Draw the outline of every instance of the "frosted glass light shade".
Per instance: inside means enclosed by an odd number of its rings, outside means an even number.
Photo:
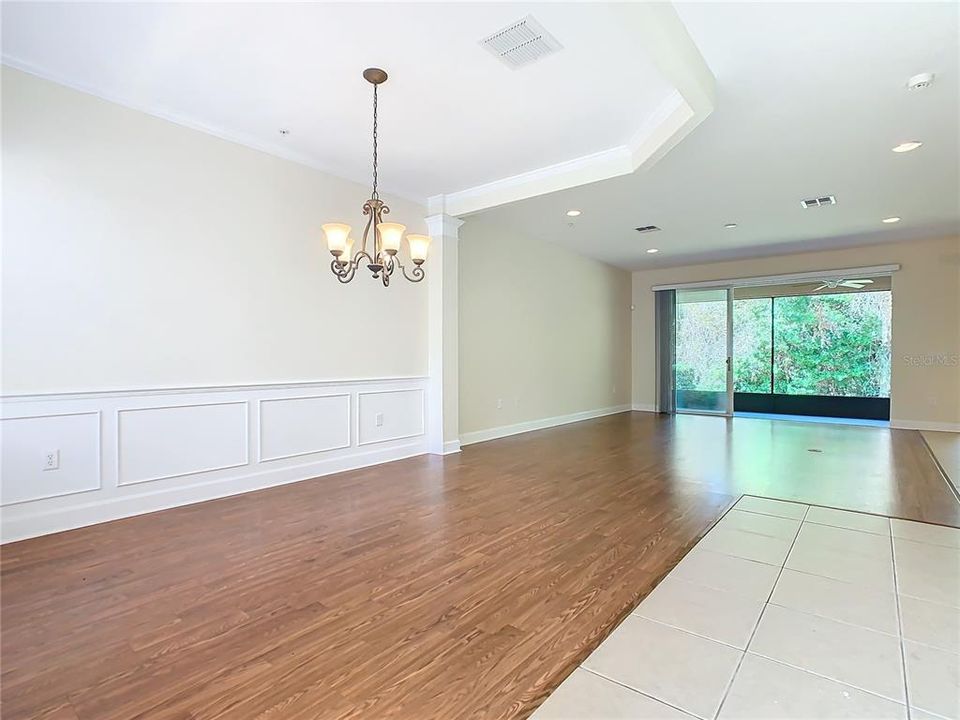
[[[395,254],[399,251],[403,235],[406,229],[405,225],[397,223],[379,223],[376,228],[379,232],[381,243],[381,250],[391,255]]]
[[[351,229],[349,225],[338,223],[323,224],[322,228],[325,234],[329,251],[334,255],[338,256],[344,252]]]
[[[410,257],[415,263],[420,264],[426,260],[431,240],[429,236],[423,235],[411,234],[407,236],[410,252]]]

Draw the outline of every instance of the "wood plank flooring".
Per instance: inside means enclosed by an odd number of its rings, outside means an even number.
[[[0,560],[2,714],[4,718],[154,719],[273,718],[522,718],[529,714],[744,492],[960,526],[960,509],[916,432],[629,413],[472,446],[456,457],[422,457],[7,545]]]

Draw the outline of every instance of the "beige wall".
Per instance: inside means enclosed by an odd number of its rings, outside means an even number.
[[[635,404],[652,407],[655,399],[654,298],[651,289],[653,285],[891,264],[900,264],[903,268],[893,275],[891,413],[894,423],[913,427],[953,426],[960,431],[960,244],[960,238],[950,238],[909,242],[645,271],[633,273],[633,398]]]
[[[491,225],[477,217],[468,217],[460,231],[460,379],[460,434],[628,404],[630,400],[630,273]]]
[[[427,287],[400,281],[388,289],[365,276],[344,287],[332,276],[319,225],[340,219],[359,227],[368,188],[6,68],[2,69],[3,253],[3,393],[10,394],[411,376],[427,374]],[[425,232],[423,207],[389,198],[394,220],[407,223],[412,232]]]

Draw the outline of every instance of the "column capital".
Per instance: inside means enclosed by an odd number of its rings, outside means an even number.
[[[429,233],[432,238],[443,237],[458,237],[459,228],[463,225],[464,221],[456,217],[442,213],[430,215],[425,218]]]

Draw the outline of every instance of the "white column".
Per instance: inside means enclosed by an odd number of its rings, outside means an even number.
[[[458,255],[459,229],[464,221],[440,212],[426,218],[429,233],[432,239],[429,260],[426,267],[429,299],[428,364],[429,369],[428,432],[430,453],[447,454],[459,451],[458,306],[459,299],[458,276]]]

